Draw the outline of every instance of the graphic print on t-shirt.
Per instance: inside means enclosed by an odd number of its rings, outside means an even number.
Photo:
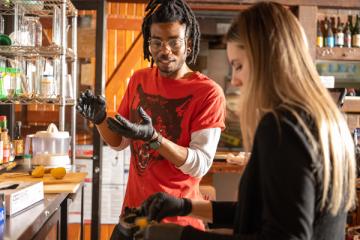
[[[137,92],[132,100],[130,112],[130,122],[140,122],[140,118],[137,111],[138,106],[141,106],[151,118],[153,126],[163,137],[175,143],[179,140],[181,132],[181,124],[185,111],[186,111],[193,96],[191,95],[184,97],[185,98],[173,99],[165,98],[159,95],[146,94],[144,91],[140,83],[136,88]],[[140,140],[138,141],[132,141],[131,148],[133,155],[135,159],[137,172],[141,175],[147,168],[152,161],[162,160],[163,158],[157,151],[153,150],[146,144]]]

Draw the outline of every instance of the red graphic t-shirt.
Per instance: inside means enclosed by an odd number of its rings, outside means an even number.
[[[142,107],[152,119],[153,126],[165,138],[183,147],[189,147],[192,132],[207,128],[219,128],[224,129],[225,109],[225,99],[222,89],[214,81],[196,71],[186,78],[176,80],[160,76],[157,66],[137,71],[133,74],[121,104],[118,110],[119,114],[133,122],[141,122],[136,109],[138,105]],[[200,178],[196,178],[184,173],[169,161],[165,159],[156,151],[151,149],[141,140],[132,140],[130,144],[131,150],[131,158],[128,182],[123,207],[138,207],[151,195],[157,192],[166,192],[174,196],[195,199],[202,199],[199,189]],[[173,217],[164,219],[164,222],[174,222],[181,225],[190,225],[199,229],[204,229],[202,222],[197,219],[189,217]]]

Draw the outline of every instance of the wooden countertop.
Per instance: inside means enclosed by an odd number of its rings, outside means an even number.
[[[228,154],[238,155],[239,153],[240,152],[228,151],[217,151],[215,155],[213,163],[209,171],[209,173],[235,173],[242,174],[245,168],[246,164],[247,163],[239,164],[230,163],[226,161]]]
[[[82,186],[85,179],[87,173],[81,172],[68,172],[63,179],[54,179],[50,174],[46,174],[41,178],[34,178],[26,173],[22,172],[4,173],[0,175],[0,182],[7,181],[14,181],[33,182],[42,181],[44,184],[44,193],[76,193],[81,186]]]
[[[209,171],[209,173],[237,173],[242,174],[245,168],[246,164],[241,165],[229,163],[224,161],[217,161],[215,160],[212,165]]]

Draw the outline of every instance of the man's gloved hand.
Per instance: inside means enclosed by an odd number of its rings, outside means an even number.
[[[106,103],[105,99],[101,96],[100,95],[96,96],[88,89],[86,91],[81,93],[79,99],[78,97],[76,109],[82,116],[96,124],[99,124],[106,119]]]
[[[192,209],[192,204],[190,199],[182,198],[177,198],[163,192],[159,192],[151,196],[146,200],[144,202],[141,207],[141,211],[147,216],[150,221],[155,220],[159,222],[164,218],[172,216],[185,216],[191,213]]]
[[[111,118],[107,118],[108,127],[113,131],[118,133],[122,136],[132,139],[148,141],[151,140],[155,130],[154,129],[152,125],[152,121],[151,119],[141,107],[138,107],[137,111],[142,120],[141,123],[137,124],[136,123],[132,123],[123,117],[119,115],[115,115],[115,119]]]
[[[134,235],[134,239],[149,240],[180,240],[184,228],[182,226],[174,224],[152,224],[148,226],[144,229],[145,230],[140,231]]]

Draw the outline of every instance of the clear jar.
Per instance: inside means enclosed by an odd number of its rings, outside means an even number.
[[[28,46],[42,46],[42,26],[39,20],[39,17],[38,17],[34,15],[27,15],[25,19],[25,20],[27,23],[29,35],[29,39]]]
[[[52,75],[43,75],[40,82],[40,97],[43,98],[50,98],[54,97],[54,79]]]
[[[4,24],[4,22],[5,24],[4,19],[2,15],[0,15],[0,34],[4,34],[4,28],[5,30]]]

